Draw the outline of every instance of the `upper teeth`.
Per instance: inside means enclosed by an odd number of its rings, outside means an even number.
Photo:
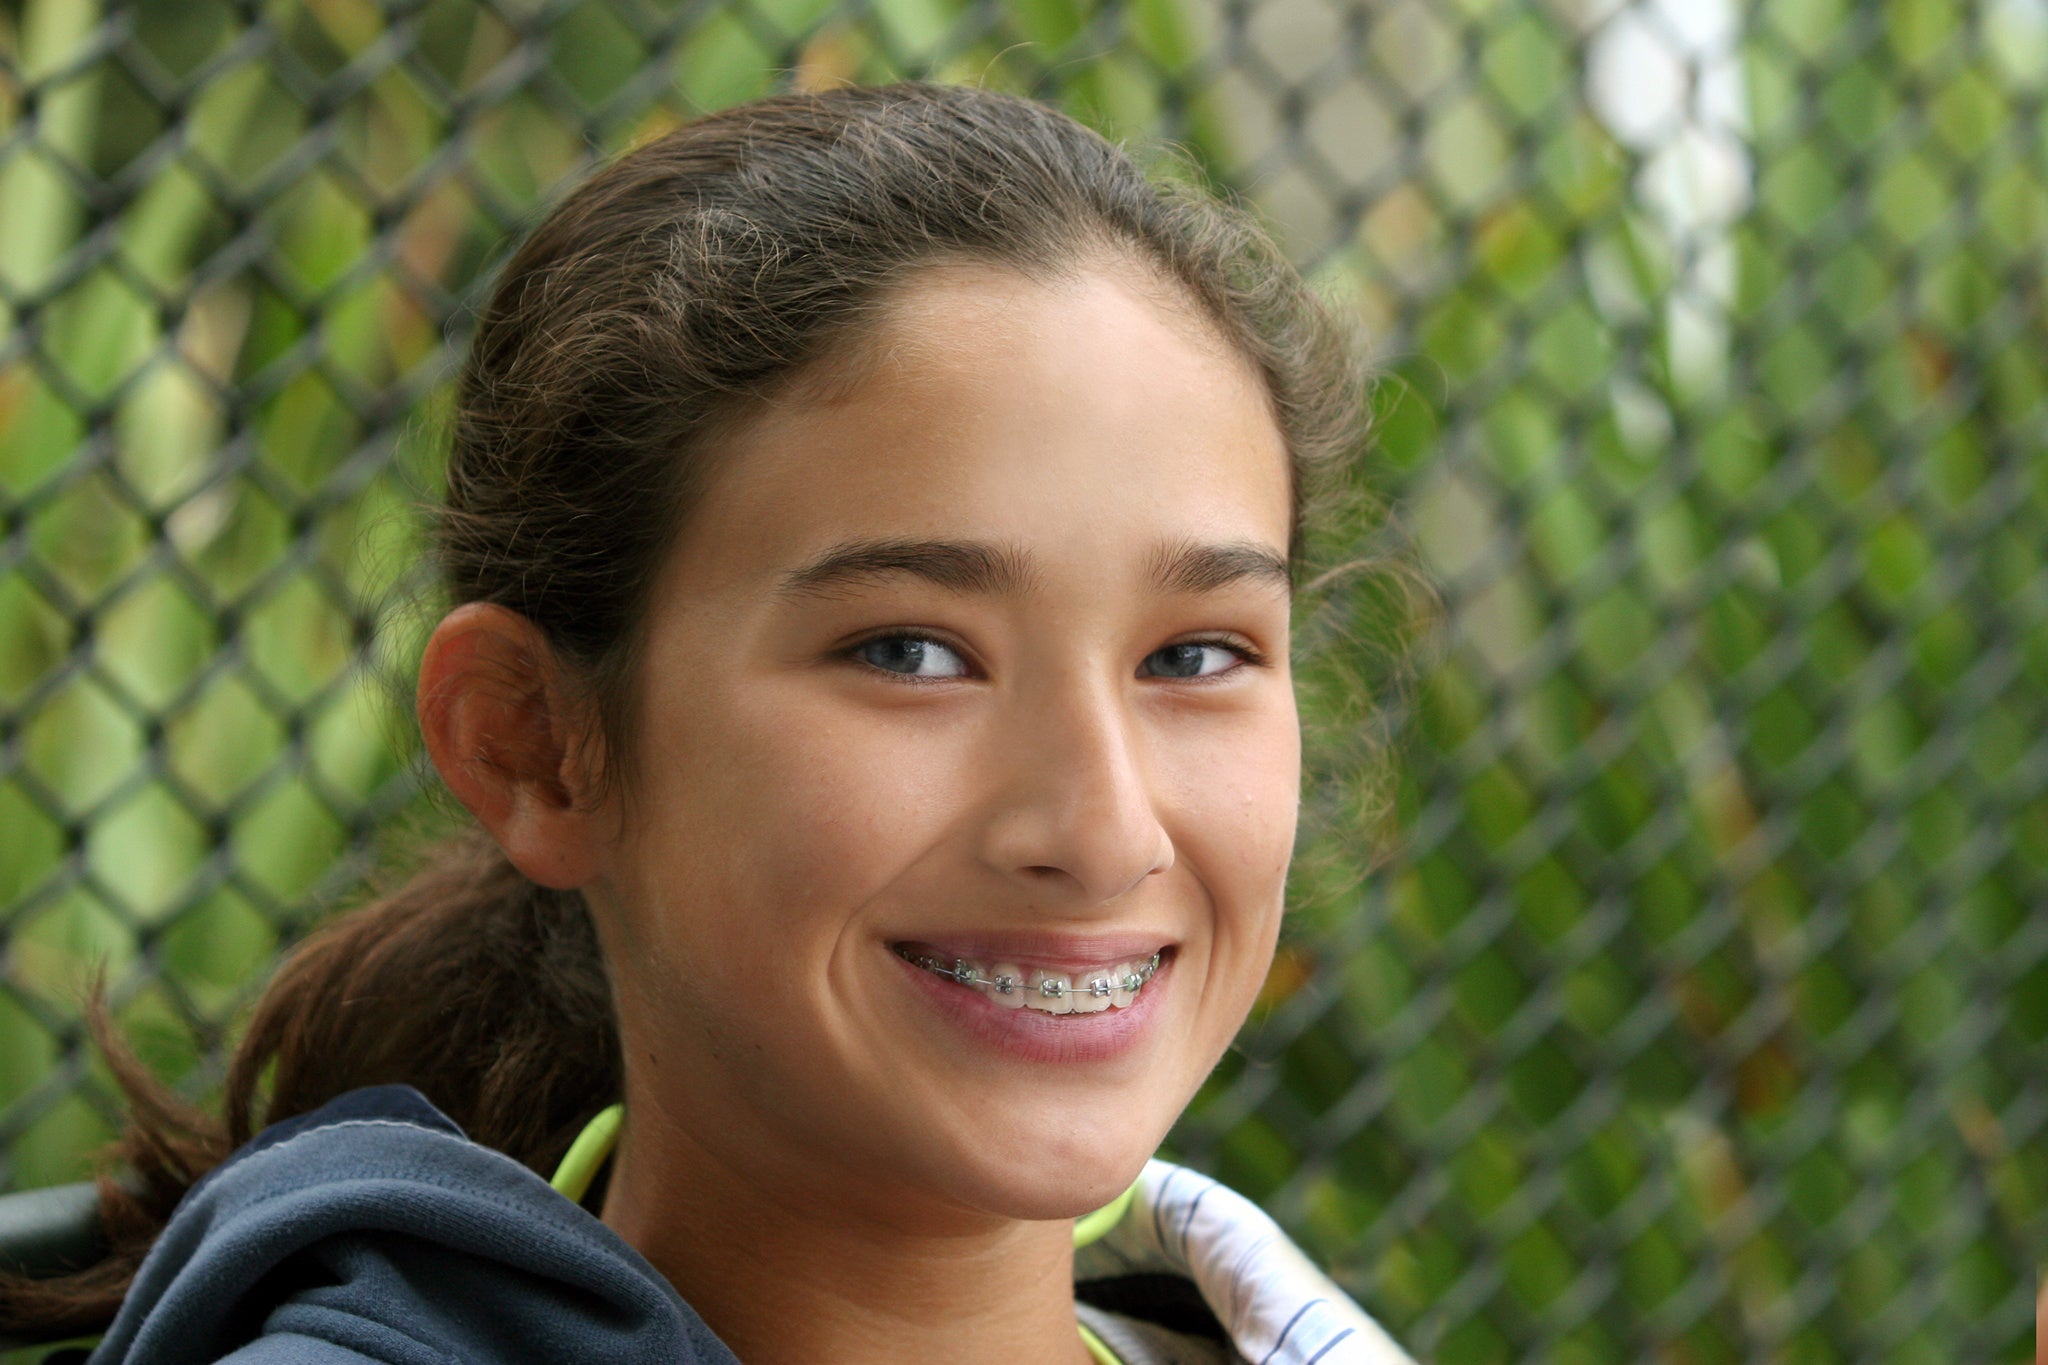
[[[982,990],[1001,1008],[1028,1008],[1053,1014],[1088,1013],[1128,1005],[1156,972],[1162,959],[1160,954],[1077,973],[1025,968],[1009,962],[985,963],[964,958],[946,959],[899,947],[897,953],[915,965],[960,984]]]

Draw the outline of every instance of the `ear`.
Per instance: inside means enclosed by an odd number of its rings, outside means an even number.
[[[472,812],[523,875],[544,886],[574,890],[597,876],[604,827],[600,787],[602,743],[591,709],[570,691],[544,634],[524,616],[493,603],[467,603],[450,613],[433,632],[423,656],[416,703],[427,752],[451,792]]]

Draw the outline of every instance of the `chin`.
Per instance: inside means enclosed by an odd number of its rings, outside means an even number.
[[[1078,1217],[1109,1203],[1134,1182],[1164,1136],[1166,1126],[1141,1125],[1127,1120],[1108,1132],[1013,1127],[1003,1141],[982,1143],[972,1155],[972,1174],[962,1173],[975,1188],[970,1200],[992,1214],[1026,1220],[1051,1220]]]

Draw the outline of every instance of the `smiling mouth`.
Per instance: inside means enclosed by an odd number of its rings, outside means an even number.
[[[941,958],[899,943],[891,949],[906,962],[963,987],[979,991],[999,1008],[1026,1009],[1054,1015],[1089,1014],[1129,1007],[1158,971],[1164,952],[1107,966],[1076,972],[1024,968],[1013,963]]]

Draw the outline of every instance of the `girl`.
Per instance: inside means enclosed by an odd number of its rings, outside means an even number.
[[[1299,739],[1289,660],[1291,590],[1310,492],[1358,443],[1362,384],[1345,336],[1256,229],[1213,200],[1152,185],[1111,145],[1046,107],[984,91],[908,85],[771,99],[713,116],[629,154],[571,194],[504,268],[463,372],[438,552],[454,604],[425,650],[417,702],[429,756],[478,827],[394,894],[336,923],[292,957],[254,1014],[219,1129],[145,1097],[127,1150],[141,1189],[104,1196],[115,1252],[95,1283],[121,1306],[94,1362],[625,1361],[1403,1361],[1398,1349],[1240,1197],[1149,1157],[1246,1016],[1273,953],[1299,795]]]

